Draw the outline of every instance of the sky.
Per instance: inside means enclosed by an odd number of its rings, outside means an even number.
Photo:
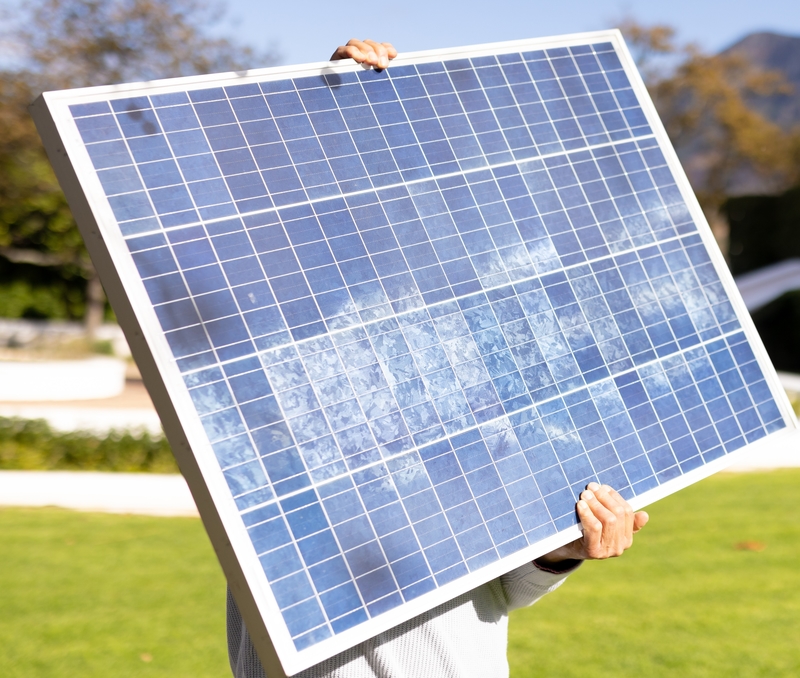
[[[390,41],[401,51],[406,52],[557,35],[613,28],[626,16],[646,25],[664,23],[674,27],[681,42],[696,42],[706,51],[714,52],[724,48],[751,32],[764,30],[800,36],[800,6],[796,0],[726,0],[505,0],[371,0],[335,2],[327,0],[208,0],[228,9],[220,22],[210,28],[212,34],[228,37],[261,50],[272,49],[285,65],[298,64],[326,60],[337,46],[354,37]],[[26,0],[0,0],[0,8],[14,16],[14,9]],[[11,55],[0,40],[0,62],[7,61]],[[254,69],[265,64],[253,63]]]
[[[696,42],[707,51],[719,51],[751,32],[764,30],[800,36],[800,4],[795,0],[761,0],[754,2],[726,0],[556,0],[549,2],[538,0],[391,0],[383,2],[337,2],[314,0],[227,0],[227,18],[215,29],[253,47],[275,49],[284,65],[326,60],[336,47],[352,37],[390,41],[400,50],[406,52],[614,28],[623,17],[632,17],[644,24],[666,23],[677,29],[679,40]]]

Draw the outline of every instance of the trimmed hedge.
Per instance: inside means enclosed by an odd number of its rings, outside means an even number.
[[[153,436],[146,432],[136,434],[114,431],[103,437],[87,432],[76,432],[64,433],[55,431],[43,420],[30,420],[0,417],[0,470],[68,470],[134,472],[177,473],[178,468],[166,438]]]

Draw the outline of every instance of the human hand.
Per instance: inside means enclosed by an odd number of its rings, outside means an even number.
[[[617,557],[631,546],[633,537],[650,519],[645,511],[634,512],[628,502],[615,490],[607,485],[600,485],[594,482],[589,484],[577,503],[577,512],[583,528],[583,536],[536,560],[539,564],[548,565],[570,560],[603,559]]]
[[[389,60],[394,59],[397,55],[397,50],[388,42],[379,43],[372,40],[364,40],[350,39],[345,46],[339,46],[334,52],[330,59],[332,61],[351,58],[358,63],[362,63],[371,66],[377,70],[381,70],[387,68],[389,64]]]

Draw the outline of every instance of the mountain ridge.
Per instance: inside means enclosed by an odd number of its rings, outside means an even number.
[[[794,90],[789,93],[755,98],[751,104],[767,118],[785,129],[790,129],[795,125],[800,124],[800,36],[795,36],[765,31],[749,33],[719,53],[724,54],[737,54],[747,59],[749,63],[762,69],[776,71],[782,74]]]

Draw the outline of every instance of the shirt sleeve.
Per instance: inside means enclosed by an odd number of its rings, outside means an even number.
[[[265,673],[242,619],[241,615],[229,587],[227,593],[227,620],[226,618],[228,652],[231,669],[235,678],[266,678]]]
[[[568,575],[575,571],[580,564],[580,560],[570,567],[558,572],[549,570],[530,562],[500,577],[500,581],[505,595],[509,611],[515,609],[532,605],[545,595],[554,591],[564,582]]]

